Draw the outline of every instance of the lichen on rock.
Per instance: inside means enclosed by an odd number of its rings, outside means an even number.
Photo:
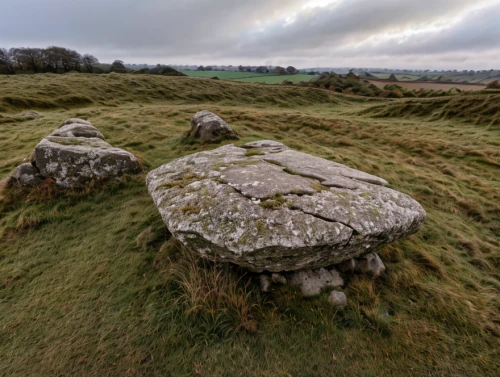
[[[385,180],[340,164],[292,150],[280,143],[271,141],[249,143],[244,149],[230,145],[180,158],[150,172],[147,177],[148,188],[170,232],[188,247],[211,259],[235,263],[256,272],[267,271],[275,272],[314,269],[332,265],[377,250],[380,246],[416,232],[425,220],[425,212],[419,204],[407,195],[388,188]],[[176,185],[180,178],[188,175],[198,177],[185,185]],[[263,153],[247,155],[247,149],[257,149]]]

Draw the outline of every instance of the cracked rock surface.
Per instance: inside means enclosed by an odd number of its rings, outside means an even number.
[[[139,168],[139,163],[134,155],[122,149],[115,148],[99,138],[73,137],[64,137],[48,136],[40,141],[36,147],[34,153],[36,165],[42,176],[53,178],[60,187],[82,187],[92,180],[96,179],[117,177],[129,172],[133,172]]]
[[[377,250],[380,246],[418,231],[425,219],[425,212],[419,204],[407,195],[385,187],[386,181],[378,177],[317,157],[292,150],[275,141],[260,141],[247,144],[242,148],[229,145],[177,159],[150,172],[147,177],[148,189],[163,219],[171,233],[188,247],[211,259],[235,263],[256,272],[267,271],[275,272],[316,269],[338,263]]]

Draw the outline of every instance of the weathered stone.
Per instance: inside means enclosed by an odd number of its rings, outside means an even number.
[[[334,182],[339,181],[339,178],[350,178],[355,180],[384,186],[388,184],[384,179],[353,169],[341,164],[304,153],[292,150],[286,150],[281,153],[274,154],[270,157],[265,157],[270,161],[286,167],[291,171],[299,175],[319,180],[321,183],[326,182]]]
[[[43,176],[53,178],[60,187],[81,187],[86,185],[94,179],[111,178],[118,177],[124,174],[134,172],[139,169],[139,162],[134,155],[122,149],[115,148],[99,138],[65,137],[47,136],[35,148],[34,156],[36,166]]]
[[[315,270],[309,270],[293,272],[288,275],[288,284],[299,286],[303,297],[310,297],[319,296],[323,288],[330,287],[339,287],[343,286],[344,282],[343,280],[335,269],[329,271],[324,268],[322,268]]]
[[[40,173],[38,169],[30,163],[25,163],[18,166],[9,181],[10,185],[17,183],[23,185],[30,186],[34,186],[40,183],[45,179]]]
[[[279,273],[272,273],[271,278],[273,283],[278,284],[285,285],[287,284],[287,280],[285,276]]]
[[[75,124],[75,123],[79,124],[90,125],[91,127],[92,123],[89,121],[78,118],[70,118],[63,122],[62,126],[64,126],[70,124]]]
[[[337,291],[332,291],[329,296],[328,298],[328,302],[334,306],[339,308],[343,307],[347,305],[347,300],[346,296],[343,292]]]
[[[104,139],[103,135],[99,131],[98,129],[88,124],[76,123],[67,124],[58,129],[53,131],[49,136],[68,137],[76,137],[95,138]]]
[[[264,293],[270,292],[269,291],[271,287],[271,279],[266,275],[260,275],[259,278],[259,283],[260,291]]]
[[[354,258],[350,260],[342,262],[339,267],[342,271],[346,272],[357,273],[357,272],[371,274],[375,276],[380,276],[386,269],[385,265],[377,253],[369,253],[364,255],[359,258]]]
[[[226,139],[237,139],[236,134],[228,124],[218,116],[208,111],[204,110],[199,112],[194,115],[191,121],[191,129],[188,136],[205,141],[212,141]]]
[[[258,149],[264,153],[247,155],[246,149],[229,145],[177,159],[149,173],[147,177],[148,188],[169,230],[184,244],[208,258],[238,264],[258,272],[266,270],[273,272],[312,269],[328,266],[377,250],[380,246],[418,231],[425,218],[425,211],[416,201],[406,195],[383,186],[388,183],[382,179],[333,162],[288,149],[271,153],[265,148],[276,148],[276,145],[264,144]],[[348,187],[326,187],[323,183],[342,182],[346,180],[353,183]]]
[[[386,268],[384,264],[380,258],[377,253],[369,253],[365,255],[358,259],[358,267],[361,272],[366,273],[370,273],[376,276],[380,276],[384,271],[385,273]]]

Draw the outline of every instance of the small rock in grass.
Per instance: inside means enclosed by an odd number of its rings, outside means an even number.
[[[271,285],[271,279],[266,275],[260,275],[259,278],[260,288],[261,292],[265,293],[269,292]]]
[[[13,175],[9,180],[9,185],[12,185],[16,183],[27,186],[34,186],[42,182],[45,178],[41,175],[39,170],[34,166],[30,163],[23,163],[17,167]]]
[[[372,275],[376,276],[380,276],[384,271],[385,273],[386,268],[380,257],[375,253],[370,253],[361,257],[358,262],[359,268],[361,272],[374,274]]]
[[[346,296],[343,292],[337,291],[332,291],[329,296],[328,298],[328,302],[334,306],[338,308],[339,308],[343,307],[347,305],[347,300]]]
[[[364,255],[359,258],[354,258],[344,262],[340,266],[341,270],[345,272],[357,272],[371,274],[378,277],[384,272],[385,272],[386,268],[380,257],[375,253],[369,253]]]
[[[285,285],[287,284],[287,280],[286,277],[279,273],[273,273],[271,277],[273,283]]]
[[[205,110],[203,110],[194,115],[191,121],[191,129],[188,136],[205,141],[213,141],[221,139],[238,139],[235,133],[227,123],[217,115]]]

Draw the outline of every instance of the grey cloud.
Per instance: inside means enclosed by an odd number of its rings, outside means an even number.
[[[417,1],[385,0],[337,0],[331,6],[301,9],[308,0],[258,0],[248,1],[226,0],[83,0],[15,0],[3,5],[0,15],[0,47],[62,45],[94,54],[102,60],[122,59],[137,62],[147,62],[260,64],[264,62],[272,64],[319,65],[365,65],[370,62],[393,63],[396,56],[405,65],[416,61],[409,56],[421,55],[433,57],[421,62],[433,65],[449,62],[483,64],[488,63],[466,54],[467,49],[483,51],[485,59],[500,48],[498,36],[500,29],[495,20],[500,19],[500,1],[489,1],[490,5],[487,9],[466,13],[467,9],[487,0],[421,0]],[[409,28],[420,29],[436,23],[446,23],[460,15],[464,16],[461,21],[447,29],[411,35],[405,41],[386,37]],[[295,20],[284,27],[285,19],[291,15]]]

